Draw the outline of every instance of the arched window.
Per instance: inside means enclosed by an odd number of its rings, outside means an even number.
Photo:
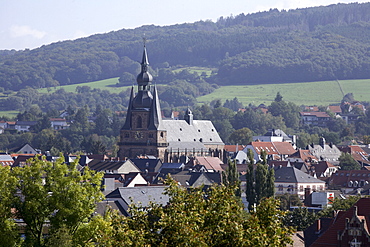
[[[142,120],[141,116],[138,116],[137,119],[137,126],[135,127],[139,128],[142,128]]]

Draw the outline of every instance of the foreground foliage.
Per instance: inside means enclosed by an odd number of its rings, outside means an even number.
[[[53,245],[62,239],[65,239],[64,243],[72,241],[79,231],[81,227],[89,223],[94,212],[97,202],[102,200],[103,196],[101,189],[102,174],[91,171],[86,167],[82,174],[76,167],[78,161],[68,164],[65,163],[63,157],[54,162],[44,160],[43,158],[38,156],[33,159],[23,167],[16,167],[11,170],[6,167],[1,167],[0,173],[1,183],[0,191],[1,195],[0,208],[2,216],[0,221],[0,225],[4,226],[0,232],[1,240],[5,241],[10,246],[14,246],[19,240],[19,230],[25,234],[24,246],[49,246]],[[10,220],[12,217],[23,221],[25,226],[18,229],[14,227],[14,222]]]
[[[200,188],[188,190],[178,185],[171,179],[166,193],[171,197],[169,204],[164,207],[154,204],[147,208],[134,206],[131,210],[132,218],[127,218],[113,212],[109,213],[106,218],[110,223],[109,228],[102,229],[97,233],[99,246],[116,246],[124,244],[128,246],[286,246],[291,240],[292,228],[283,226],[282,222],[283,212],[278,210],[278,201],[271,199],[264,199],[254,212],[248,213],[244,210],[240,200],[235,195],[235,188],[227,186],[213,186],[207,190]]]

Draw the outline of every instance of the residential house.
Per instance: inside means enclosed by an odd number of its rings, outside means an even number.
[[[36,122],[38,121],[16,121],[14,128],[18,131],[21,132],[26,132],[30,131],[30,128],[38,123]]]
[[[261,142],[257,141],[259,142],[252,142],[247,145],[243,150],[243,152],[248,153],[248,149],[251,149],[254,155],[254,157],[255,163],[262,159],[261,158],[260,155],[262,150],[266,151],[268,160],[284,160],[289,156],[295,153],[296,151],[290,142]]]
[[[327,161],[319,161],[321,162],[311,164],[311,175],[312,175],[318,178],[323,177],[330,177],[335,173],[338,171],[338,166],[334,166],[334,165]]]
[[[305,106],[304,109],[305,112],[319,112],[319,107],[317,106]]]
[[[351,156],[362,166],[360,167],[366,166],[370,166],[370,162],[368,158],[369,156],[369,154],[363,150],[360,146],[354,145],[350,145],[343,147],[339,147],[340,151],[351,154]]]
[[[305,246],[316,247],[339,246],[353,246],[360,247],[370,246],[370,231],[369,227],[370,223],[370,198],[360,198],[348,211],[340,211],[331,219],[320,219],[318,220],[304,231]]]
[[[89,161],[88,165],[91,170],[95,170],[95,171],[107,173],[112,174],[127,174],[133,172],[134,172],[138,173],[142,171],[130,160],[121,161],[119,160],[94,160],[90,162]]]
[[[300,170],[305,173],[309,174],[310,170],[309,170],[310,168],[306,166],[307,165],[303,162],[290,162],[289,160],[281,161],[272,160],[267,162],[270,168],[275,168],[273,169],[280,167],[294,167],[299,170]]]
[[[34,154],[32,155],[40,154],[40,150],[38,150],[32,147],[30,144],[27,143],[22,146],[22,147],[12,150],[12,152],[19,154]]]
[[[135,159],[130,159],[131,162],[143,173],[154,172],[158,172],[160,169],[162,165],[162,161],[160,159],[154,158],[137,158]]]
[[[341,152],[334,144],[330,143],[331,144],[326,144],[325,138],[321,137],[319,143],[319,145],[312,144],[307,146],[306,149],[310,151],[310,153],[316,157],[318,161],[328,161],[334,165],[338,165],[339,161],[338,160],[341,154]]]
[[[338,170],[336,173],[332,174],[332,175],[329,180],[329,187],[335,189],[340,189],[344,193],[349,193],[355,189],[360,189],[366,185],[370,183],[370,171],[368,170],[348,170],[350,171],[342,170]]]
[[[186,170],[179,171],[175,172],[174,171],[170,172],[166,170],[162,170],[158,175],[154,181],[153,183],[156,184],[163,184],[163,182],[170,173],[171,176],[178,184],[187,188],[194,187],[205,186],[205,188],[207,188],[216,183],[217,184],[221,184],[222,182],[222,173],[220,172],[207,172],[203,170],[202,171]]]
[[[14,161],[11,155],[7,154],[0,154],[0,166],[12,166],[14,162]]]
[[[199,156],[195,156],[195,165],[199,165],[204,167],[205,168],[207,172],[222,172],[223,170],[221,166],[223,163],[218,157],[214,157],[206,156],[203,157]]]
[[[323,127],[327,127],[327,125],[328,121],[332,118],[325,112],[300,112],[301,122],[301,123],[305,125],[309,125]]]
[[[165,206],[169,201],[169,196],[164,193],[167,186],[145,186],[143,187],[121,187],[116,189],[110,193],[106,195],[105,199],[101,204],[106,204],[110,203],[116,207],[122,214],[126,216],[130,216],[129,211],[129,206],[133,203],[138,206],[147,207],[152,203],[154,203]]]
[[[270,142],[288,142],[295,146],[296,141],[296,137],[295,135],[291,136],[289,136],[283,131],[279,129],[273,129],[271,130],[270,130],[263,135],[261,136],[253,136],[253,140],[255,141]]]
[[[339,105],[331,105],[327,107],[327,110],[335,114],[336,115],[340,115],[342,112],[341,106]]]
[[[55,130],[61,130],[69,128],[69,125],[67,121],[65,120],[67,119],[61,118],[50,118],[51,128]]]
[[[305,188],[309,188],[313,191],[321,191],[325,190],[325,182],[318,179],[299,170],[294,167],[277,167],[275,170],[275,194],[283,194],[287,193],[292,194],[296,194],[302,199],[304,198]]]

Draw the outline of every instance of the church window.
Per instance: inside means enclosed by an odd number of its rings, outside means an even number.
[[[199,130],[198,128],[198,132],[201,132],[200,128]]]
[[[204,140],[201,138],[198,140],[201,142]]]
[[[182,131],[182,128],[180,128],[180,131]]]
[[[138,116],[137,121],[137,126],[135,127],[139,128],[142,128],[142,120],[141,116]]]
[[[196,139],[193,140],[196,141]]]
[[[212,138],[210,138],[210,141],[212,141]]]
[[[214,132],[214,129],[211,129],[212,132]]]
[[[153,138],[153,134],[149,134],[149,138]]]
[[[161,139],[162,138],[164,137],[164,133],[162,131],[160,134]]]
[[[180,137],[178,140],[179,141],[181,141]]]
[[[129,134],[127,133],[125,133],[125,138],[129,138]]]

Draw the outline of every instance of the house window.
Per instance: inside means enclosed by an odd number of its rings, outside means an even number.
[[[278,187],[278,191],[283,191],[283,185],[279,185]]]
[[[288,187],[287,191],[290,191],[288,192],[293,191],[294,191],[294,189],[293,185],[288,185]]]
[[[303,185],[300,185],[299,190],[301,192],[305,191],[304,190],[304,189]]]
[[[316,185],[312,185],[314,186],[312,188],[314,192],[316,189]]]

